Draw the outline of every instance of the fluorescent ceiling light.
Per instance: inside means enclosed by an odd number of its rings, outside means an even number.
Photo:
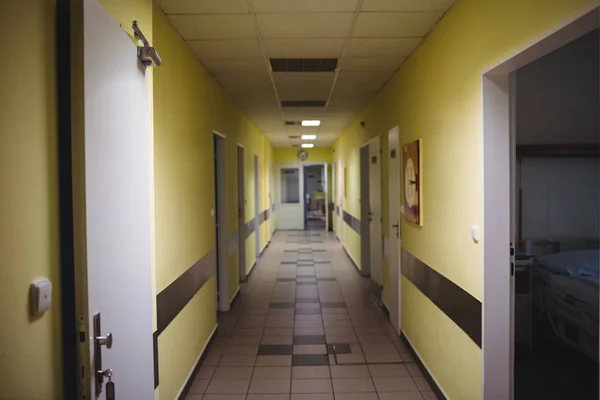
[[[310,143],[304,143],[300,146],[303,148],[313,148],[314,146],[314,144]]]
[[[303,135],[300,137],[304,140],[314,140],[316,139],[316,135]]]
[[[320,126],[321,122],[320,120],[304,120],[300,123],[302,123],[302,126]]]

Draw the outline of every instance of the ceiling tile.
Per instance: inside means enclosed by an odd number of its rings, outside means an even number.
[[[332,83],[335,76],[335,72],[319,72],[311,73],[293,72],[289,73],[283,72],[276,72],[272,74],[276,84],[288,83],[297,84],[301,85],[307,83],[321,83],[326,85]]]
[[[234,39],[251,38],[256,37],[256,33],[253,18],[249,15],[240,15],[232,14],[230,15],[172,15],[169,18],[177,30],[185,40],[220,39]]]
[[[201,62],[212,72],[231,72],[264,71],[268,69],[264,58],[228,58],[206,59]]]
[[[411,12],[420,11],[445,11],[449,9],[456,0],[364,0],[361,9],[363,11],[407,11]]]
[[[355,10],[359,0],[252,0],[256,14],[257,13],[290,12],[351,12]]]
[[[257,17],[259,28],[263,37],[268,38],[343,38],[347,36],[352,21],[353,13],[289,13],[285,14],[258,14]]]
[[[398,58],[344,58],[340,67],[341,71],[396,71],[401,65],[404,60],[404,57]]]
[[[156,0],[165,14],[225,14],[248,13],[249,11],[246,0]]]
[[[388,71],[376,72],[364,72],[344,71],[340,71],[338,75],[337,82],[336,84],[357,83],[374,83],[381,84],[385,82],[392,76],[392,72]]]
[[[348,57],[405,57],[411,54],[416,48],[422,39],[416,38],[388,38],[384,39],[366,38],[353,38],[349,40],[347,51],[344,56]]]
[[[360,13],[357,20],[353,34],[353,37],[378,37],[382,38],[405,37],[424,37],[435,24],[444,14],[440,11],[432,12],[390,13]]]
[[[260,45],[257,39],[240,39],[238,40],[212,40],[190,41],[187,42],[197,57],[203,60],[211,58],[249,58],[254,57],[259,58],[264,61]]]
[[[263,44],[267,56],[271,58],[339,58],[342,54],[345,38],[320,38],[318,39],[264,39]]]

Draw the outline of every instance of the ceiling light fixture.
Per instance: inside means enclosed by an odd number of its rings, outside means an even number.
[[[300,146],[303,148],[313,148],[314,146],[314,144],[310,143],[304,143]]]
[[[308,134],[309,135],[303,135],[300,137],[304,140],[315,140],[317,136],[316,135],[312,135]]]
[[[309,126],[311,127],[316,126],[320,126],[321,122],[320,120],[304,120],[301,122],[302,126]]]

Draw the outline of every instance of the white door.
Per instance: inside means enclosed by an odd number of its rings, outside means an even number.
[[[278,212],[277,225],[278,229],[287,230],[304,230],[304,206],[305,202],[303,192],[303,168],[301,164],[288,164],[279,166],[278,171],[280,188],[278,198],[279,199],[277,208]]]
[[[388,202],[389,206],[388,231],[389,235],[388,240],[389,283],[390,301],[390,319],[398,335],[401,331],[401,268],[400,209],[400,164],[399,137],[399,128],[395,126],[388,134],[389,151],[388,158]]]
[[[328,164],[324,164],[324,166],[322,170],[322,177],[321,181],[323,182],[323,187],[325,195],[325,232],[329,232],[329,202],[328,179]]]
[[[96,0],[85,0],[84,5],[84,140],[85,158],[81,166],[85,179],[74,184],[84,185],[85,217],[81,214],[75,223],[84,229],[85,237],[81,237],[87,271],[81,277],[79,289],[87,290],[87,303],[90,361],[89,370],[91,399],[105,399],[106,386],[97,384],[95,371],[99,367],[113,370],[112,379],[116,387],[116,397],[123,399],[154,399],[151,252],[152,140],[149,124],[148,84],[143,70],[138,63],[135,44]],[[100,312],[101,336],[112,334],[112,349],[100,345],[100,351],[94,351],[94,321]],[[102,366],[95,364],[101,354]]]
[[[339,209],[339,212],[337,216],[337,232],[339,240],[343,245],[343,222],[344,224],[343,215],[343,198],[344,194],[343,190],[344,186],[344,178],[343,163],[341,157],[337,164],[337,201]]]
[[[369,143],[369,204],[370,238],[370,267],[371,279],[381,287],[383,283],[383,270],[382,266],[383,250],[382,223],[381,200],[381,164],[380,143],[379,136]]]

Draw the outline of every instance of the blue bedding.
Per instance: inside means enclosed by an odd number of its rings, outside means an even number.
[[[567,275],[594,285],[598,287],[599,281],[600,259],[600,250],[580,250],[576,251],[563,252],[535,257],[538,264],[548,270],[561,275]]]

